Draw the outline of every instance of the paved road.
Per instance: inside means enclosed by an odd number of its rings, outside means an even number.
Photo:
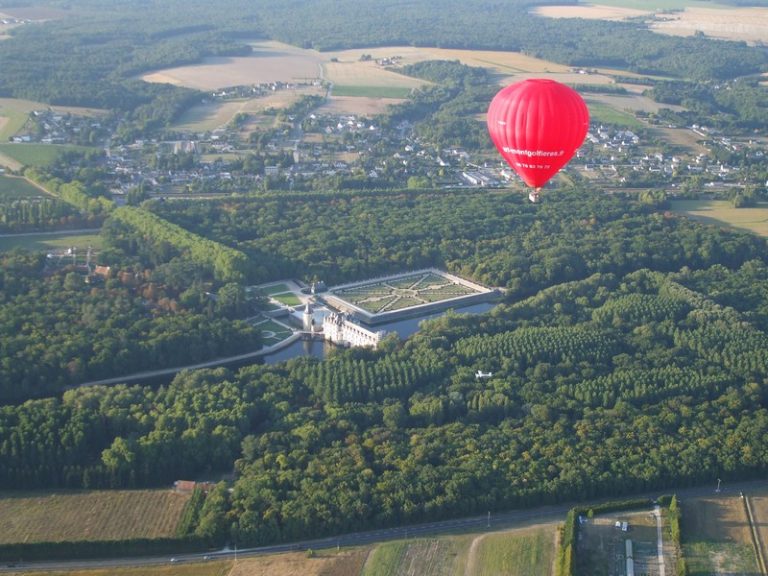
[[[338,536],[263,547],[192,554],[167,555],[160,557],[121,558],[115,559],[25,563],[12,568],[0,565],[0,572],[8,572],[85,569],[142,566],[171,563],[171,558],[178,564],[198,562],[208,559],[223,559],[254,556],[301,550],[356,546],[398,539],[466,531],[489,531],[563,521],[567,511],[577,503],[570,503],[499,513],[491,513],[490,522],[487,514],[483,515],[444,521],[353,533]],[[713,486],[664,490],[620,497],[597,499],[577,504],[587,506],[606,501],[633,498],[653,498],[663,493],[669,494],[676,493],[680,500],[695,497],[716,496],[714,482]],[[721,486],[720,497],[726,497],[768,486],[768,479]]]

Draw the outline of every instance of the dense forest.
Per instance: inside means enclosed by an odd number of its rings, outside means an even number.
[[[654,205],[629,201],[620,195],[574,190],[548,193],[547,201],[538,206],[530,204],[518,193],[500,190],[394,191],[362,193],[299,193],[277,192],[250,198],[203,201],[150,202],[147,207],[170,222],[248,254],[258,278],[317,277],[331,284],[427,266],[440,266],[490,285],[505,287],[511,297],[529,296],[552,284],[584,278],[595,272],[627,273],[642,267],[671,272],[685,265],[698,268],[720,263],[732,266],[762,255],[764,240],[698,224],[658,211]]]
[[[181,476],[217,475],[236,467],[234,492],[218,491],[193,531],[214,544],[232,540],[245,545],[513,507],[760,474],[767,467],[768,294],[764,239],[690,222],[632,198],[573,190],[549,193],[545,202],[533,206],[512,192],[381,192],[355,196],[341,193],[265,194],[257,198],[204,202],[168,202],[151,205],[157,215],[241,250],[267,279],[305,271],[330,282],[434,264],[510,290],[505,302],[481,317],[450,314],[423,324],[421,331],[403,343],[390,336],[379,350],[338,351],[325,361],[298,359],[281,365],[185,372],[162,387],[120,386],[73,389],[60,396],[0,408],[0,487],[123,487],[165,484]],[[51,331],[64,341],[97,343],[105,352],[75,350],[78,356],[131,362],[132,343],[168,355],[200,345],[189,341],[190,334],[212,330],[217,345],[244,338],[235,324],[174,330],[183,340],[153,335],[152,323],[205,322],[207,301],[194,292],[150,300],[181,307],[197,301],[200,312],[142,320],[149,336],[134,336],[129,321],[142,306],[122,273],[102,287],[86,288],[71,271],[42,281],[34,256],[4,255],[1,288],[6,305],[2,314],[25,341],[3,340],[4,369],[16,370],[1,381],[59,377],[87,367],[63,366],[29,354],[60,349],[41,338],[47,327],[38,318],[59,318]],[[143,289],[165,290],[195,270],[195,263],[170,253]],[[113,246],[115,264],[141,265],[141,255]],[[477,369],[494,373],[490,380],[475,379]],[[37,375],[34,366],[48,366],[49,374]],[[63,353],[50,360],[71,361]]]
[[[3,252],[0,258],[0,401],[17,401],[58,392],[73,384],[158,368],[183,365],[259,349],[260,331],[236,319],[244,314],[232,314],[244,299],[242,286],[226,284],[219,292],[223,297],[214,303],[205,293],[211,288],[205,271],[186,259],[178,258],[171,264],[153,269],[125,268],[105,281],[84,282],[87,274],[70,266],[57,270],[47,269],[45,255],[20,252]]]

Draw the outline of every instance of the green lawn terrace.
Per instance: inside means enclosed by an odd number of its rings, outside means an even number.
[[[499,291],[436,269],[426,269],[332,287],[320,297],[330,307],[353,315],[370,326],[410,316],[418,316],[438,310],[453,308],[459,308],[473,304],[494,300],[498,297]]]

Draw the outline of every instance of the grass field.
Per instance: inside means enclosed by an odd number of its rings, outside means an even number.
[[[408,97],[412,89],[403,87],[391,86],[352,86],[334,85],[333,90],[333,94],[337,96],[348,97],[382,98],[393,99],[403,99]]]
[[[10,493],[0,494],[0,544],[22,542],[96,540],[115,540],[140,537],[153,538],[174,536],[182,512],[191,495],[175,493],[169,490],[142,490],[138,491],[104,491],[18,494]]]
[[[7,251],[17,247],[36,252],[48,252],[55,250],[77,247],[79,254],[84,255],[89,245],[98,251],[102,246],[102,240],[98,231],[85,234],[73,234],[65,232],[61,234],[33,234],[0,236],[0,251]]]
[[[751,576],[758,573],[757,563],[753,549],[746,515],[741,499],[737,496],[715,498],[699,498],[682,502],[682,529],[683,553],[692,576],[714,575],[719,576]]]
[[[11,137],[15,135],[21,127],[25,124],[30,113],[35,110],[51,109],[61,113],[69,113],[77,115],[90,116],[97,116],[105,114],[106,111],[97,109],[59,106],[52,106],[42,103],[28,100],[5,98],[0,98],[0,142],[5,142]],[[1,121],[2,117],[8,120],[4,123]]]
[[[294,103],[304,96],[324,94],[322,87],[304,86],[289,90],[282,90],[257,98],[241,99],[211,102],[194,106],[184,113],[174,125],[175,129],[193,132],[201,132],[210,131],[227,125],[239,113],[245,113],[251,115],[258,115],[269,109],[282,109]],[[270,127],[274,121],[274,117],[268,116],[259,122],[266,125],[265,127]]]
[[[640,128],[644,125],[631,114],[626,112],[620,111],[615,108],[600,102],[596,102],[594,99],[586,98],[591,121],[605,123],[628,128]]]
[[[525,576],[533,574],[540,576],[545,576],[553,574],[553,562],[555,553],[553,529],[539,529],[518,534],[512,533],[488,534],[479,541],[475,552],[476,556],[472,572],[467,576],[494,576],[502,574],[509,576]]]
[[[337,86],[349,88],[358,87],[371,91],[375,88],[393,88],[408,89],[417,88],[429,83],[422,80],[401,74],[379,66],[375,62],[367,61],[363,62],[359,60],[345,61],[340,60],[336,62],[327,62],[323,64],[324,77],[334,84],[334,93]],[[359,96],[377,96],[380,94],[366,93]],[[338,95],[346,95],[341,91]],[[394,93],[391,97],[398,97]],[[399,98],[403,96],[401,91]]]
[[[749,231],[763,237],[768,237],[768,204],[763,203],[754,208],[733,208],[730,202],[718,200],[678,200],[672,202],[672,210],[681,213],[688,215],[700,221]]]
[[[286,292],[291,291],[288,285],[284,283],[269,285],[261,288],[261,292],[269,296]]]
[[[0,124],[0,142],[5,142],[17,133],[26,122],[29,114],[32,110],[45,108],[46,105],[30,101],[20,100],[16,99],[0,98],[0,117],[5,118],[6,122]]]
[[[77,146],[56,145],[44,144],[28,144],[4,143],[0,145],[0,155],[8,156],[25,166],[48,166],[66,151],[86,151],[92,149],[87,147]]]
[[[359,548],[348,550],[344,549],[340,551],[332,550],[317,551],[311,559],[306,553],[292,553],[240,560],[236,564],[228,574],[230,576],[359,576],[368,554],[368,548]]]
[[[36,198],[47,195],[38,188],[25,179],[16,177],[0,176],[0,200],[6,201],[10,201],[23,198]]]
[[[370,555],[361,576],[407,576],[411,575],[428,576],[456,576],[464,574],[472,536],[447,536],[442,538],[412,540],[391,542],[379,545]]]

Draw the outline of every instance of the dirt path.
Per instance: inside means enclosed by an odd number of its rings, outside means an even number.
[[[558,553],[560,542],[560,530],[555,528],[553,535],[553,547],[555,551],[553,557],[552,564],[550,570],[550,574],[553,575],[557,574],[558,557]]]
[[[472,542],[468,551],[467,562],[465,568],[464,576],[473,576],[476,572],[477,557],[476,559],[477,548],[484,537],[488,534],[484,534],[475,538],[474,538]]]

